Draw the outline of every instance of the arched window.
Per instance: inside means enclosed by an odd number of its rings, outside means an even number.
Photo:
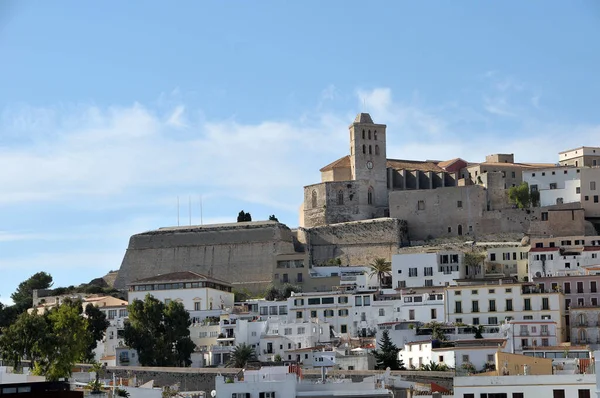
[[[377,140],[377,132],[375,129],[374,134],[374,140]]]
[[[580,343],[588,342],[587,341],[587,334],[585,329],[579,329],[578,334],[578,338]]]
[[[311,196],[311,206],[312,208],[316,208],[317,206],[317,194],[316,190],[313,190]]]
[[[371,137],[371,132],[372,131],[368,130],[368,138],[370,141]]]
[[[461,236],[463,231],[462,230],[462,225],[459,224],[458,227],[458,235]]]
[[[362,150],[363,148],[363,154],[367,153],[366,152],[366,145],[363,145]]]
[[[338,205],[343,205],[344,203],[344,194],[342,190],[339,190],[337,196],[337,201]]]
[[[372,147],[373,146],[369,145],[369,154],[372,154]]]
[[[373,204],[373,198],[374,194],[373,189],[374,188],[370,187],[368,189],[368,204],[371,205]]]
[[[379,146],[377,145],[375,145],[375,154],[377,155],[381,154],[379,152]]]
[[[362,133],[362,139],[365,139],[365,131],[363,128]]]

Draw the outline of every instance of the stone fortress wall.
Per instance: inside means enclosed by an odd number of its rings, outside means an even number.
[[[192,271],[230,282],[236,287],[242,284],[252,291],[259,291],[271,283],[274,257],[279,254],[295,253],[292,231],[286,225],[273,221],[198,226],[163,228],[135,235],[131,237],[115,283],[116,288],[123,289],[132,281],[161,274],[180,271]]]

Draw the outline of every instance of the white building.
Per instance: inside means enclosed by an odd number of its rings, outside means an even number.
[[[497,338],[484,338],[482,339],[471,339],[457,340],[446,342],[441,342],[428,340],[411,342],[404,345],[404,349],[399,352],[399,357],[404,361],[404,365],[409,369],[418,369],[425,365],[432,363],[445,365],[450,368],[463,369],[473,368],[478,371],[486,369],[489,365],[494,363],[494,355],[498,350],[502,351],[506,349],[506,340]]]
[[[551,319],[557,323],[557,331],[560,341],[564,341],[565,331],[564,326],[564,295],[559,292],[546,292],[538,291],[535,285],[518,283],[504,284],[489,284],[482,285],[464,285],[447,287],[445,293],[445,309],[447,322],[475,325],[495,325],[512,320],[536,320]]]
[[[346,336],[374,336],[377,329],[377,324],[395,319],[395,309],[398,303],[394,300],[377,300],[373,291],[360,292],[336,291],[334,292],[294,293],[288,300],[288,322],[300,322],[310,320],[321,323],[326,322],[332,325],[335,334],[341,337]]]
[[[567,275],[571,272],[574,274],[586,273],[582,269],[587,267],[600,265],[600,260],[598,255],[600,252],[600,246],[582,246],[578,247],[561,248],[557,247],[541,247],[531,248],[529,252],[529,278],[533,279],[546,276],[558,276]]]
[[[293,366],[265,367],[258,370],[245,370],[241,378],[217,377],[215,381],[215,398],[294,398],[298,397],[315,398],[343,397],[350,398],[372,398],[393,396],[391,392],[383,387],[384,382],[379,384],[375,378],[361,382],[353,382],[349,379],[332,380],[328,377],[318,383],[302,380],[301,372],[295,371]]]
[[[464,270],[462,263],[464,257],[464,253],[456,251],[438,251],[440,252],[428,253],[400,254],[392,256],[392,279],[394,288],[427,287],[440,287],[451,285],[456,285],[455,280],[464,278]]]
[[[439,322],[445,322],[444,303],[444,290],[439,288],[434,289],[428,288],[416,288],[414,289],[402,289],[401,293],[399,306],[397,308],[396,321],[410,321],[427,323],[432,321]]]
[[[556,346],[562,341],[558,334],[556,321],[552,320],[511,320],[506,326],[508,345],[512,353],[516,353],[521,354],[525,350],[537,347],[551,347]]]

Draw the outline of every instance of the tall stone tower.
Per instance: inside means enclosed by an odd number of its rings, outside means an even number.
[[[372,206],[378,210],[377,213],[382,212],[388,208],[387,173],[386,140],[386,125],[382,124],[375,124],[368,113],[360,113],[356,117],[353,123],[349,126],[350,136],[350,161],[352,180],[364,182],[363,186],[365,191],[360,193],[359,200],[362,206]],[[383,214],[376,214],[379,216],[383,216]]]

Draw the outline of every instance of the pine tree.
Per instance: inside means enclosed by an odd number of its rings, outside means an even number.
[[[388,330],[384,330],[382,334],[381,340],[379,344],[379,349],[374,351],[373,354],[376,360],[376,368],[386,370],[388,367],[392,370],[404,370],[405,368],[403,361],[398,359],[398,354],[400,350],[391,340]]]

